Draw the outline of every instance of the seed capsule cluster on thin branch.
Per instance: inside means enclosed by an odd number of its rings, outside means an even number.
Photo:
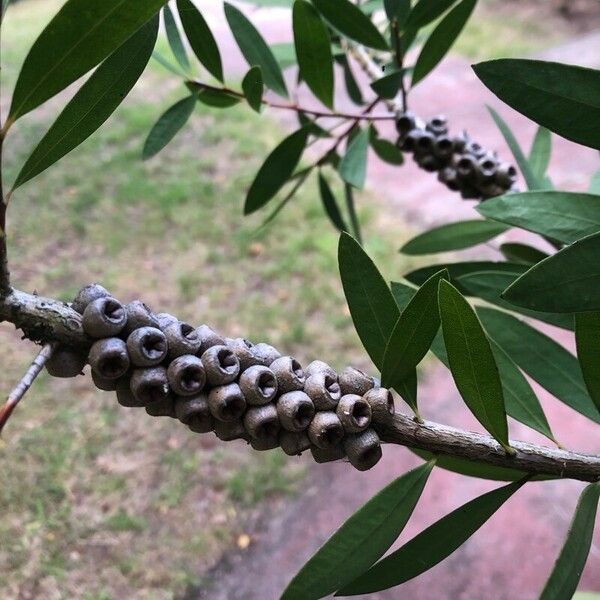
[[[48,371],[58,377],[75,377],[89,362],[94,383],[101,390],[115,392],[119,403],[127,407],[143,407],[149,415],[176,418],[197,433],[213,432],[223,441],[245,439],[255,450],[267,450],[279,447],[290,456],[310,451],[315,461],[321,463],[346,458],[357,469],[363,471],[374,466],[383,455],[376,425],[389,423],[394,413],[394,400],[390,391],[377,385],[373,378],[353,367],[347,367],[339,374],[325,362],[315,360],[304,368],[292,356],[284,356],[271,345],[264,343],[253,344],[242,338],[224,338],[206,325],[194,327],[167,313],[155,314],[139,300],[123,305],[99,284],[91,284],[80,290],[72,305],[82,316],[83,329],[94,340],[87,357],[67,348],[59,348],[47,365]]]
[[[437,172],[439,181],[446,185],[450,190],[459,192],[464,199],[484,200],[511,191],[518,191],[515,185],[517,174],[515,167],[508,163],[500,162],[496,154],[486,149],[469,137],[466,132],[456,136],[450,136],[446,117],[442,115],[434,117],[425,123],[409,111],[398,115],[396,121],[396,127],[399,134],[397,145],[402,151],[412,153],[415,161],[421,168],[429,172]]]

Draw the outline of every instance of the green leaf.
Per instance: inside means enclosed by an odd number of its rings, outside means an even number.
[[[564,243],[570,244],[583,237],[600,231],[600,196],[591,194],[559,191],[537,191],[531,192],[509,194],[487,200],[477,207],[478,212],[485,217],[524,229]]]
[[[440,279],[449,277],[447,271],[440,271],[434,275],[423,284],[400,315],[391,333],[384,352],[382,372],[382,384],[386,387],[392,387],[398,391],[398,383],[404,380],[410,374],[426,355],[439,328],[440,322],[438,306],[438,286]]]
[[[168,4],[165,4],[163,8],[163,15],[166,33],[169,45],[174,56],[178,63],[186,72],[190,70],[190,65],[186,50],[181,38],[179,30],[173,14]]]
[[[600,422],[600,414],[588,394],[577,358],[549,337],[509,314],[491,308],[477,307],[477,313],[490,337],[499,345],[522,370],[563,403],[596,422]]]
[[[528,159],[532,170],[535,176],[539,181],[543,180],[548,167],[551,155],[551,132],[547,129],[545,127],[539,126],[532,144]]]
[[[555,441],[540,404],[531,387],[510,357],[492,338],[491,345],[501,378],[506,410],[510,416]],[[510,469],[506,470],[477,464],[471,461],[446,457],[440,457],[439,465],[443,468],[471,476],[500,480],[515,480],[523,477],[525,473]],[[404,284],[397,282],[392,282],[392,292],[401,311],[405,309],[416,290]],[[449,361],[439,332],[434,339],[431,348],[432,352],[445,366],[449,368]],[[425,458],[430,455],[418,454]]]
[[[182,22],[183,27],[191,47],[194,53],[202,65],[219,81],[223,82],[223,72],[220,52],[214,37],[206,21],[200,12],[190,0],[177,0],[178,11]]]
[[[338,252],[338,261],[343,288],[355,328],[365,349],[377,367],[381,369],[385,349],[390,335],[399,316],[399,309],[389,288],[375,265],[359,244],[350,236],[346,233],[342,233],[340,238]]]
[[[241,101],[240,97],[231,94],[224,90],[207,88],[200,85],[198,86],[191,86],[191,90],[197,90],[198,94],[197,98],[200,103],[217,108],[228,108],[237,104]]]
[[[512,271],[483,271],[470,273],[459,277],[456,282],[463,293],[476,296],[503,308],[514,311],[564,329],[573,330],[574,322],[572,315],[539,312],[513,306],[501,297],[504,290],[510,285],[527,269],[529,265],[519,265],[523,268]]]
[[[524,59],[499,59],[480,63],[474,66],[475,73],[490,90],[503,101],[538,124],[570,140],[600,150],[600,71],[583,67],[552,62]]]
[[[473,11],[475,7],[477,0],[462,0],[440,21],[427,40],[420,53],[415,65],[412,78],[412,87],[427,76],[438,64],[450,49],[462,31]]]
[[[460,287],[460,281],[457,279],[466,274],[484,271],[504,272],[502,271],[512,272],[522,270],[523,273],[526,269],[522,265],[514,263],[483,261],[475,261],[471,262],[441,263],[420,268],[410,272],[404,276],[407,280],[416,285],[420,285],[435,273],[442,269],[447,269],[456,288],[464,294],[469,293]]]
[[[143,147],[142,156],[144,160],[148,159],[160,152],[175,136],[186,123],[190,117],[196,105],[197,99],[197,94],[192,94],[174,104],[164,113],[159,118],[152,128],[147,137]]]
[[[350,581],[359,573],[363,572],[385,553],[402,531],[411,515],[421,495],[434,463],[430,461],[398,478],[377,494],[347,520],[342,526],[318,551],[303,567],[290,583],[284,592],[281,600],[317,600],[329,594]]]
[[[328,22],[331,26],[347,37],[363,45],[380,50],[390,50],[386,41],[372,22],[357,6],[348,0],[312,0],[312,3]]]
[[[244,209],[244,214],[249,214],[258,210],[273,198],[293,173],[300,160],[302,154],[306,146],[308,134],[306,128],[301,128],[284,139],[268,156],[260,168],[247,194]]]
[[[508,354],[491,338],[491,345],[502,383],[506,410],[508,415],[545,436],[554,442],[556,442],[542,407],[532,388]]]
[[[357,188],[362,189],[366,179],[367,159],[367,155],[369,143],[369,129],[364,127],[349,143],[346,152],[339,164],[338,170],[342,179],[350,185]]]
[[[455,288],[442,279],[439,283],[439,304],[443,335],[451,372],[461,396],[473,414],[488,431],[503,447],[508,448],[508,429],[501,381],[490,343],[476,314],[469,304]]]
[[[577,241],[535,265],[508,287],[502,297],[512,304],[538,311],[568,313],[600,310],[600,241],[600,232]]]
[[[600,194],[600,170],[598,170],[591,178],[588,190],[589,193],[598,194]]]
[[[524,178],[529,190],[539,189],[544,187],[535,175],[519,144],[511,130],[507,124],[497,112],[489,106],[487,108],[510,149]]]
[[[393,99],[397,95],[402,83],[403,78],[406,71],[404,69],[400,70],[396,70],[370,83],[370,86],[375,93],[380,97],[386,99]]]
[[[155,49],[152,54],[152,58],[169,71],[179,77],[186,77],[186,74],[177,66],[172,63],[157,51]]]
[[[241,11],[225,1],[225,15],[232,33],[244,57],[250,66],[259,65],[261,68],[265,85],[281,96],[287,97],[288,93],[281,69],[271,50],[257,30]]]
[[[394,552],[377,563],[368,571],[340,590],[336,595],[354,595],[372,593],[401,584],[427,571],[450,555],[475,533],[525,482],[519,481],[491,491],[463,505],[433,524]]]
[[[361,106],[364,102],[361,90],[357,82],[347,57],[343,54],[334,58],[342,67],[344,75],[344,80],[348,96],[353,103]]]
[[[301,77],[319,100],[329,108],[333,108],[334,76],[330,37],[327,29],[314,7],[304,0],[296,0],[293,9],[293,30],[295,46]]]
[[[329,218],[333,224],[340,232],[349,230],[345,223],[339,208],[335,197],[325,177],[324,177],[320,171],[318,179],[320,195],[322,203]]]
[[[14,121],[43,103],[64,89],[106,58],[158,12],[166,0],[105,0],[91,3],[87,0],[68,0],[36,40],[30,50],[21,69],[14,91],[8,121]]]
[[[599,411],[600,411],[600,312],[587,312],[575,314],[575,326],[576,337],[577,353],[583,376],[585,382],[589,393]]]
[[[257,112],[261,110],[264,87],[261,70],[259,66],[254,66],[249,69],[242,81],[242,89],[249,105]]]
[[[384,0],[384,9],[389,20],[396,19],[399,28],[401,28],[409,14],[411,7],[411,0]]]
[[[283,42],[285,43],[271,44],[270,47],[281,69],[283,70],[291,66],[295,66],[297,63],[297,59],[293,42]]]
[[[434,21],[456,2],[456,0],[419,0],[413,7],[410,12],[406,22],[404,26],[404,30],[413,32],[417,31],[426,25]]]
[[[400,252],[409,255],[417,255],[428,254],[467,248],[487,241],[505,232],[509,228],[493,221],[481,220],[467,220],[443,225],[425,232],[412,239],[401,248]]]
[[[521,264],[534,264],[542,260],[548,256],[548,254],[534,247],[520,243],[505,243],[500,246],[499,250],[505,257],[509,261]]]
[[[18,174],[13,189],[30,180],[70,152],[96,131],[109,117],[122,102],[138,80],[145,68],[152,54],[158,31],[158,17],[155,17],[108,57],[87,80],[63,110],[33,151]]]
[[[552,572],[540,596],[540,600],[561,600],[572,597],[576,590],[588,556],[592,541],[597,508],[600,495],[600,483],[594,483],[587,486],[580,496],[565,543],[555,564]]]
[[[404,161],[403,156],[401,152],[394,143],[386,139],[378,137],[376,131],[372,127],[370,138],[370,144],[375,153],[380,159],[389,164],[396,165],[402,165]]]

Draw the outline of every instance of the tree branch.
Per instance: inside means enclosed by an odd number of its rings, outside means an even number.
[[[520,470],[533,475],[546,475],[592,482],[600,480],[600,456],[583,454],[516,441],[510,441],[510,446],[516,451],[514,455],[508,455],[501,445],[490,436],[466,431],[428,421],[417,423],[412,417],[402,414],[396,414],[392,423],[385,428],[379,427],[380,436],[383,441],[402,445],[438,454],[460,458],[487,465]]]
[[[533,475],[544,475],[588,481],[600,481],[600,456],[582,454],[515,441],[509,442],[516,452],[513,456],[508,455],[497,442],[489,436],[465,431],[430,422],[418,423],[407,415],[396,414],[393,423],[379,431],[383,441],[423,450],[437,454],[467,459],[477,463],[520,470]],[[81,325],[81,316],[65,303],[12,289],[10,294],[0,302],[0,319],[14,323],[16,327],[23,330],[25,337],[40,343],[56,342],[71,347],[85,349],[91,345],[91,339],[86,336]]]

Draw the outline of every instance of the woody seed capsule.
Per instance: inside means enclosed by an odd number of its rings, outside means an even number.
[[[202,393],[195,396],[185,397],[176,397],[175,402],[175,414],[178,419],[196,433],[206,433],[213,430],[215,422],[209,408],[208,399],[206,394]]]
[[[269,366],[276,360],[281,357],[281,353],[271,345],[263,342],[256,344],[251,348],[251,351],[255,360],[255,364],[261,364],[259,365]]]
[[[252,407],[248,409],[243,418],[243,423],[245,429],[252,439],[259,440],[278,438],[280,427],[277,410],[273,404],[266,404],[268,405]]]
[[[132,374],[130,384],[131,390],[134,396],[139,403],[144,406],[151,403],[166,399],[170,392],[168,384],[166,370],[164,367],[158,366],[159,367],[141,368],[135,369]]]
[[[168,346],[166,336],[160,329],[153,327],[141,327],[133,331],[127,339],[127,347],[130,357],[132,363],[136,366],[142,367],[158,365],[167,357]]]
[[[344,449],[351,464],[359,471],[365,471],[375,466],[382,456],[382,451],[380,441],[376,432],[372,429],[368,429],[360,433],[349,435],[344,442]]]
[[[216,387],[209,391],[208,402],[211,414],[218,420],[227,421],[233,421],[239,418],[243,415],[246,408],[246,403],[243,395],[237,383],[232,383]]]
[[[174,398],[170,395],[167,397],[150,403],[145,406],[145,409],[148,415],[156,417],[165,417],[176,418]]]
[[[101,377],[105,379],[117,379],[123,376],[129,368],[130,362],[125,342],[119,338],[112,337],[96,341],[91,347],[89,352],[88,359],[91,368]]]
[[[91,371],[91,375],[94,385],[99,389],[103,391],[111,392],[117,390],[118,380],[114,379],[108,379],[101,376],[92,369]]]
[[[309,396],[304,392],[300,391],[293,391],[281,395],[277,401],[277,414],[282,427],[287,430],[293,432],[299,432],[305,430],[309,425],[315,413],[315,408],[313,403]]]
[[[330,410],[335,408],[341,396],[341,390],[336,378],[332,377],[327,373],[323,371],[310,376],[305,382],[304,391],[312,400],[317,410]]]
[[[284,356],[274,361],[269,368],[274,372],[277,379],[279,393],[284,393],[297,390],[302,390],[306,379],[304,372],[300,364],[295,358],[288,356]]]
[[[163,331],[169,326],[175,323],[178,323],[179,321],[175,316],[168,313],[159,313],[155,315],[159,325],[159,328]]]
[[[374,387],[374,379],[362,371],[353,367],[346,367],[339,376],[339,383],[342,395],[351,394],[363,395],[370,389]]]
[[[347,433],[356,433],[365,430],[370,424],[372,417],[372,410],[370,404],[360,396],[352,394],[342,396],[336,410],[336,413]]]
[[[300,455],[311,447],[310,441],[306,432],[305,431],[299,432],[291,432],[286,430],[282,430],[279,435],[279,444],[284,452],[286,454],[290,456],[296,456]]]
[[[131,390],[130,383],[130,378],[128,375],[116,380],[116,395],[118,403],[122,406],[127,407],[140,407],[144,404],[137,399],[136,399]]]
[[[316,413],[308,428],[308,436],[312,444],[323,449],[330,449],[338,445],[344,439],[344,430],[342,424],[336,414],[330,410]]]
[[[97,283],[91,283],[79,290],[72,303],[71,307],[82,315],[87,306],[93,301],[99,298],[110,296],[110,294],[104,287]]]
[[[205,369],[207,378],[208,384],[212,386],[220,386],[235,381],[239,375],[240,369],[239,361],[231,349],[223,345],[217,345],[209,348],[203,353],[201,359]]]
[[[197,328],[197,332],[199,337],[201,341],[200,348],[197,354],[200,356],[209,348],[213,346],[226,344],[224,338],[217,333],[211,328],[204,324]]]
[[[276,436],[266,438],[258,439],[250,438],[250,444],[253,449],[259,451],[265,451],[277,448],[279,445],[278,437]]]
[[[195,356],[191,355],[182,355],[171,362],[168,367],[167,372],[168,383],[175,394],[183,396],[189,396],[194,395],[200,392],[206,383],[206,374],[201,360]]]
[[[125,305],[125,309],[127,316],[127,322],[122,334],[127,336],[137,329],[144,327],[148,327],[159,328],[159,322],[150,309],[145,303],[140,300],[135,300]]]
[[[326,449],[320,448],[316,446],[311,446],[310,449],[313,458],[316,462],[320,464],[334,461],[339,460],[345,458],[346,454],[341,444],[339,444],[331,448]]]
[[[335,370],[328,364],[323,361],[319,360],[315,360],[310,363],[304,369],[305,375],[307,379],[313,375],[323,372],[330,376],[333,379],[337,379],[337,374]]]
[[[254,344],[243,338],[226,338],[225,343],[227,347],[231,349],[238,359],[241,371],[243,371],[253,365],[257,364],[257,361],[252,351]]]
[[[200,348],[201,341],[196,329],[186,323],[178,322],[169,324],[164,330],[164,334],[167,340],[168,346],[168,357],[172,359],[185,354],[197,354]]]
[[[260,365],[254,365],[242,372],[239,379],[239,385],[248,405],[260,406],[268,403],[274,399],[277,393],[277,381],[274,373],[267,367]]]
[[[45,367],[49,374],[54,377],[65,378],[70,378],[81,374],[85,366],[86,362],[86,355],[62,346],[58,346],[54,351],[51,356],[47,361]]]
[[[243,439],[248,440],[249,438],[243,425],[242,421],[239,418],[238,420],[227,422],[216,420],[214,422],[214,430],[216,437],[223,441],[233,441],[239,439]]]
[[[387,424],[392,421],[395,410],[393,397],[391,391],[385,388],[379,387],[368,391],[363,397],[366,402],[371,406],[372,416],[372,422],[375,424]]]
[[[84,331],[93,338],[104,338],[118,335],[126,325],[127,315],[123,305],[115,299],[109,296],[105,296],[97,299],[88,304],[83,313],[82,324]]]

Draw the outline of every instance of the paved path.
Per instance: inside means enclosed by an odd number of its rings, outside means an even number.
[[[393,591],[369,597],[452,600],[528,600],[537,597],[561,546],[581,485],[574,482],[552,482],[527,486],[463,547],[431,571]],[[417,458],[404,448],[395,447],[386,449],[383,461],[368,474],[360,474],[344,464],[311,465],[306,491],[291,503],[278,503],[255,526],[248,549],[227,556],[208,577],[212,584],[190,591],[189,598],[207,598],[213,600],[275,600],[301,565],[356,508],[399,474],[418,464]],[[496,149],[508,160],[510,156],[485,108],[486,102],[496,106],[527,146],[535,127],[496,100],[479,84],[465,60],[453,56],[411,95],[411,107],[424,117],[444,112],[455,129],[467,129],[479,142]],[[368,186],[380,205],[383,217],[418,227],[475,216],[471,203],[462,201],[411,164],[401,170],[373,161],[369,167]],[[488,482],[435,471],[419,505],[400,541],[405,541],[439,517],[494,486]],[[452,425],[481,430],[480,426],[462,408],[453,383],[445,368],[432,368],[419,391],[425,415]],[[554,149],[550,172],[557,185],[572,189],[585,189],[590,175],[600,166],[597,153],[554,137]],[[536,387],[556,436],[568,447],[599,452],[598,440],[581,438],[591,431],[587,421]],[[600,66],[600,35],[592,35],[546,54],[553,60],[584,61],[590,66]],[[271,42],[289,41],[289,15],[283,10],[257,11],[252,19]],[[204,2],[212,26],[217,30],[224,51],[227,73],[243,73],[246,67],[225,29],[220,13],[210,3]],[[600,591],[600,545],[596,540],[580,588]],[[524,438],[543,443],[543,439],[516,423],[511,423],[511,437]],[[308,105],[315,103],[308,94],[300,92],[299,101]],[[295,122],[291,115],[278,115],[291,128]],[[338,109],[356,110],[347,102],[339,101]],[[572,340],[561,334],[566,344],[572,346]]]

